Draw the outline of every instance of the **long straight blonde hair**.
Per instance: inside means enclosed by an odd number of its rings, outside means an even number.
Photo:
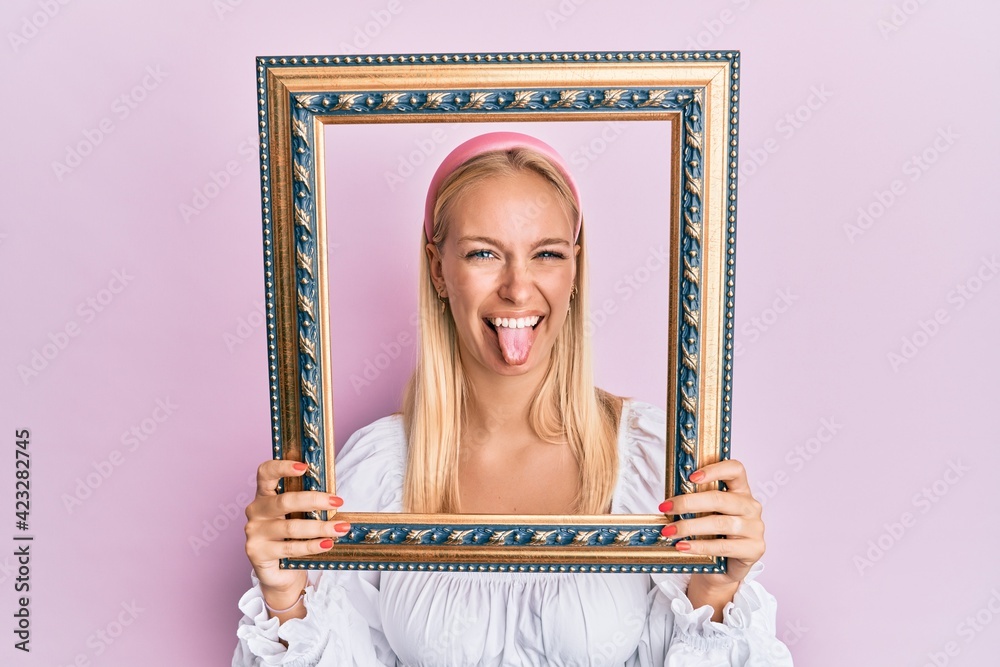
[[[424,247],[428,241],[422,233],[418,304],[419,318],[418,360],[403,400],[404,427],[409,438],[403,500],[404,512],[435,513],[459,511],[458,466],[469,391],[459,352],[458,335],[450,309],[442,309],[431,278],[430,262]],[[553,346],[547,371],[529,407],[529,425],[544,442],[568,443],[580,470],[580,488],[574,508],[577,513],[596,514],[608,512],[618,473],[617,438],[620,399],[594,387],[590,341],[583,331],[588,307],[584,234],[582,228],[577,242],[582,247],[577,256],[576,297],[571,301],[567,319]],[[447,233],[450,212],[455,202],[473,186],[491,177],[514,175],[528,170],[544,177],[567,204],[574,221],[578,215],[578,205],[562,175],[544,156],[528,148],[520,147],[478,154],[454,171],[441,185],[434,209],[433,242],[440,247]]]

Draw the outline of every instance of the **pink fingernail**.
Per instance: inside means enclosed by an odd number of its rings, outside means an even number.
[[[660,504],[658,508],[660,512],[665,514],[670,512],[673,508],[673,501],[665,501]]]
[[[327,550],[331,548],[332,548],[333,544],[334,543],[332,539],[325,539],[320,543],[320,547],[323,549]]]
[[[694,471],[689,476],[689,480],[693,482],[699,482],[703,480],[706,474],[702,471]]]
[[[337,532],[346,532],[350,530],[351,524],[347,522],[340,522],[334,525],[334,530]]]
[[[329,498],[329,502],[332,507],[341,507],[344,501],[340,497],[331,495]]]
[[[691,547],[689,543],[681,541],[683,542],[677,542],[674,546],[676,550],[684,552],[689,551]]]
[[[671,537],[677,533],[677,526],[672,524],[664,527],[661,531],[661,535],[664,537]]]
[[[301,472],[307,470],[308,468],[307,464],[299,462],[293,464],[293,467],[295,471]]]

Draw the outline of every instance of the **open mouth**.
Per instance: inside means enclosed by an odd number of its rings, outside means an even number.
[[[514,329],[522,329],[526,328],[535,329],[542,320],[544,316],[532,316],[520,318],[484,318],[484,320],[491,329],[496,332],[499,327]]]
[[[505,362],[510,366],[519,366],[527,362],[536,334],[535,330],[540,322],[544,320],[544,316],[530,316],[518,318],[484,318],[484,322],[496,334],[498,348]]]

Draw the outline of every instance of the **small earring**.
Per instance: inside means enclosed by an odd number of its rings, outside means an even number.
[[[574,299],[577,293],[577,287],[575,283],[572,286],[571,294],[570,296],[570,300]]]
[[[445,297],[443,292],[438,292],[438,297],[441,311],[442,315],[445,311],[449,300]]]

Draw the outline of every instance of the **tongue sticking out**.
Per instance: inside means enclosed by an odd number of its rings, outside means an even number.
[[[524,364],[527,360],[535,335],[534,329],[530,327],[518,328],[497,327],[500,350],[507,364],[514,366]]]

